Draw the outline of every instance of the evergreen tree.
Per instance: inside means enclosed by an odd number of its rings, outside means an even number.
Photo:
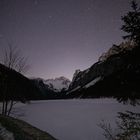
[[[135,43],[137,44],[135,45],[140,45],[140,7],[138,7],[138,5],[135,0],[134,0],[131,2],[131,6],[132,10],[127,13],[127,14],[122,17],[122,19],[124,23],[124,24],[121,29],[127,33],[127,35],[123,37],[125,38],[123,39],[127,39],[133,41]]]

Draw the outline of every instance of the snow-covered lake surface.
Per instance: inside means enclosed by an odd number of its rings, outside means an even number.
[[[140,106],[123,105],[124,104],[119,103],[115,100],[111,99],[89,99],[81,100],[75,99],[73,100],[60,100],[38,101],[34,101],[29,104],[23,105],[18,103],[16,107],[15,106],[14,113],[18,118],[22,119],[35,126],[42,130],[46,131],[52,135],[59,140],[105,140],[103,133],[104,131],[97,125],[103,120],[104,120],[112,125],[112,128],[115,124],[116,116],[117,116],[117,112],[122,112],[127,110],[135,112],[140,112]]]

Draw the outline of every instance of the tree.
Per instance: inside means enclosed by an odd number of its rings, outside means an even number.
[[[110,124],[106,124],[105,122],[100,123],[99,125],[104,131],[104,135],[106,139],[111,140],[139,140],[140,138],[140,113],[135,113],[128,111],[127,111],[124,113],[119,112],[118,114],[120,115],[118,117],[119,121],[118,119],[116,123],[117,125],[117,131],[116,128],[113,132],[113,129],[112,129]]]
[[[113,132],[113,128],[112,130],[111,125],[103,122],[98,125],[103,129],[105,133],[104,134],[105,138],[109,140],[140,140],[140,113],[136,113],[128,111],[124,112],[126,113],[119,112],[118,119],[120,119],[116,122],[117,130],[115,129]],[[140,7],[138,7],[138,5],[135,0],[132,0],[131,5],[132,11],[129,11],[126,15],[122,17],[122,19],[124,22],[124,24],[121,29],[127,33],[127,35],[123,37],[125,38],[123,39],[127,39],[131,41],[138,47],[140,47]],[[132,101],[134,105],[139,104],[139,101],[138,103],[136,99],[132,100]],[[120,101],[124,101],[124,100],[120,95]]]
[[[124,25],[122,25],[121,29],[125,32],[128,34],[122,38],[127,39],[134,42],[134,44],[135,42],[137,46],[140,45],[140,7],[138,7],[138,5],[135,0],[133,0],[131,3],[131,5],[132,11],[129,11],[126,15],[122,16],[122,19],[124,23]]]
[[[8,68],[13,69],[20,73],[24,73],[29,69],[29,65],[27,63],[27,59],[23,56],[22,55],[18,49],[11,44],[8,44],[8,48],[6,50],[5,48],[3,59],[3,64],[8,67]]]
[[[29,66],[28,64],[27,66],[27,59],[21,55],[20,51],[15,47],[12,46],[14,45],[9,44],[7,49],[4,52],[3,60],[3,64],[10,69],[15,70],[20,73],[23,73],[28,70]],[[3,115],[7,115],[9,116],[13,107],[15,103],[15,101],[14,103],[16,95],[15,89],[16,91],[16,84],[11,82],[11,81],[8,80],[7,75],[3,75],[2,77],[1,75],[2,80],[2,84],[0,85],[4,86],[1,88],[3,89],[2,96],[2,113]],[[9,83],[11,84],[8,84]]]

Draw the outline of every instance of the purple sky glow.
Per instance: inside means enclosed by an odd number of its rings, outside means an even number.
[[[58,77],[60,76],[64,76],[70,79],[72,79],[73,74],[76,69],[80,69],[83,70],[89,67],[97,61],[99,56],[108,49],[113,45],[111,44],[117,44],[121,43],[123,33],[120,29],[122,23],[121,20],[121,16],[125,14],[129,9],[129,0],[0,0],[0,60],[1,60],[4,48],[6,48],[9,42],[18,47],[22,52],[24,56],[26,56],[31,67],[29,71],[26,75],[29,77],[40,77],[45,79]]]

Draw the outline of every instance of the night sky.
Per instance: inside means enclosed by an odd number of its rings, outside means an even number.
[[[122,35],[124,34],[120,29],[122,24],[121,17],[125,13],[130,9],[129,0],[0,0],[0,60],[2,57],[2,52],[7,46],[9,42],[20,49],[23,55],[28,58],[28,62],[30,65],[30,69],[26,75],[30,77],[40,77],[45,79],[58,77],[60,76],[64,76],[71,79],[75,70],[79,69],[83,70],[89,67],[97,61],[99,56],[105,51],[109,49],[113,44],[119,44],[122,40]]]

